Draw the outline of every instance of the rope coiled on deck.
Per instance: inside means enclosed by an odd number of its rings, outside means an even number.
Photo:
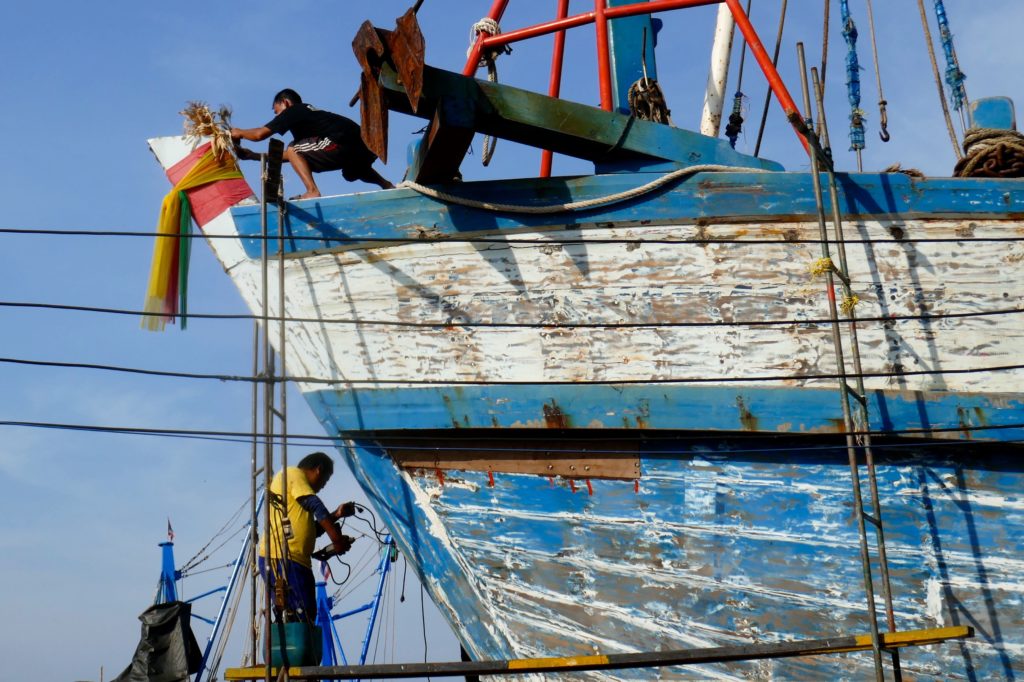
[[[675,170],[638,187],[620,192],[585,200],[540,206],[532,205],[510,204],[483,201],[455,195],[411,181],[406,181],[398,185],[398,188],[408,188],[434,199],[467,207],[488,211],[527,214],[550,214],[584,210],[629,200],[643,195],[674,181],[702,172],[749,172],[756,173],[769,172],[761,169],[708,164],[703,164]]]
[[[1013,130],[982,128],[971,128],[965,134],[963,146],[965,156],[955,165],[954,176],[959,177],[1018,178],[1024,177],[1024,134]]]

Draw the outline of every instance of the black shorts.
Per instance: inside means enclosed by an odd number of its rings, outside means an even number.
[[[349,181],[360,179],[368,171],[376,157],[365,146],[360,145],[355,149],[347,148],[327,137],[321,138],[307,138],[293,142],[289,145],[306,160],[312,172],[318,173],[337,170],[341,170],[345,179]]]

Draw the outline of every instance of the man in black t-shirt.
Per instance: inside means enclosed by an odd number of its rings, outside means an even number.
[[[261,141],[275,134],[293,133],[293,141],[286,149],[284,158],[290,162],[306,188],[300,199],[314,198],[321,196],[311,174],[341,169],[344,178],[349,181],[360,180],[378,185],[385,190],[394,186],[371,167],[376,156],[366,147],[361,138],[359,125],[344,116],[318,109],[302,101],[300,96],[293,89],[284,89],[275,96],[273,103],[275,118],[262,127],[247,129],[232,128],[230,133],[233,140]],[[258,159],[259,155],[237,146],[240,159]]]

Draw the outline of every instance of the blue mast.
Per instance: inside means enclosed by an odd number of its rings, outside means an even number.
[[[175,569],[174,554],[173,550],[174,544],[171,540],[158,544],[162,549],[162,562],[160,579],[155,604],[166,603],[178,601],[176,583],[181,577],[180,572]]]

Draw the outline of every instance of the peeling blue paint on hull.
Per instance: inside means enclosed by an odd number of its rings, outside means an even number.
[[[341,451],[469,649],[479,658],[585,654],[715,646],[862,633],[868,629],[847,455],[835,436],[827,442],[766,434],[705,434],[651,431],[640,443],[640,480],[607,480],[577,481],[527,474],[496,474],[492,487],[486,471],[402,471],[386,449],[387,435],[350,433]],[[975,626],[978,636],[970,641],[903,650],[902,661],[908,679],[1012,679],[1024,672],[1024,450],[1006,444],[900,443],[878,447],[879,478],[898,628],[910,629],[959,624]],[[861,679],[871,674],[870,653],[599,675],[602,679],[675,677],[701,679]],[[464,430],[468,446],[476,438],[494,444],[523,430]],[[321,401],[312,402],[323,423],[336,434],[337,423]],[[578,431],[543,431],[552,447]],[[639,431],[609,431],[608,438],[643,437]]]

